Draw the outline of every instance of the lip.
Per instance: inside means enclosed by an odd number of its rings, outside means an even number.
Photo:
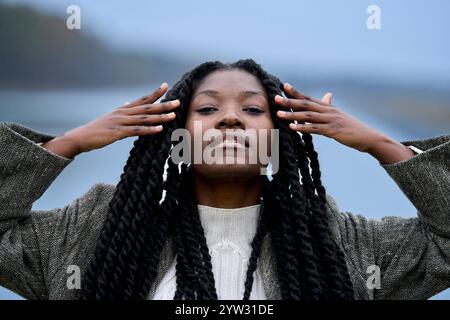
[[[234,141],[227,140],[220,143],[213,147],[214,148],[248,148],[246,145],[235,141]]]
[[[244,136],[237,133],[233,133],[226,135],[224,134],[221,138],[221,139],[216,139],[209,144],[213,148],[221,147],[224,148],[228,147],[233,148],[237,148],[235,147],[242,148],[249,148],[249,142],[248,138]],[[220,136],[216,137],[220,138]]]

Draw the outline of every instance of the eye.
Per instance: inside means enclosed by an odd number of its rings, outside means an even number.
[[[218,110],[215,107],[211,106],[207,107],[204,107],[200,109],[199,109],[196,111],[202,114],[205,114],[210,113],[214,110]]]
[[[244,111],[248,110],[251,113],[255,114],[259,114],[264,113],[264,110],[260,109],[262,108],[256,107],[248,107],[244,109]]]

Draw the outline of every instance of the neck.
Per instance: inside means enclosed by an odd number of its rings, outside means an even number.
[[[199,175],[195,175],[195,190],[198,204],[220,208],[239,208],[259,204],[263,186],[263,180],[264,176],[259,175],[253,178],[228,177],[214,178],[206,178]]]

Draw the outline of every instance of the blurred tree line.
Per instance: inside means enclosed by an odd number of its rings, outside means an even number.
[[[180,70],[186,69],[186,63],[154,53],[146,53],[120,52],[110,48],[94,37],[86,34],[82,30],[70,30],[66,28],[66,21],[62,17],[48,16],[25,6],[15,6],[0,4],[0,86],[5,87],[20,87],[37,86],[42,87],[87,86],[132,85],[158,82],[162,79],[179,78],[181,74]]]

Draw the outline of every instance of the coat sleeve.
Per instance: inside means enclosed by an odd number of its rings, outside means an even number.
[[[349,212],[341,212],[333,198],[327,195],[330,220],[338,242],[345,252],[347,261],[357,272],[358,276],[368,278],[370,274],[368,267],[379,267],[381,282],[379,288],[355,288],[356,292],[371,291],[372,299],[427,299],[450,287],[450,135],[442,135],[420,140],[402,141],[403,146],[413,145],[424,151],[409,159],[391,164],[380,164],[417,209],[417,217],[409,218],[386,216],[380,220],[374,220]],[[361,281],[358,285],[365,286],[366,282]]]
[[[57,266],[52,264],[51,252],[70,254],[56,246],[63,246],[72,250],[76,250],[82,230],[89,223],[90,217],[101,194],[103,184],[97,184],[92,187],[83,195],[64,207],[50,210],[31,211],[32,205],[48,188],[54,180],[73,159],[67,159],[51,152],[36,143],[51,140],[53,136],[37,132],[18,124],[10,122],[2,122],[0,126],[0,285],[5,287],[28,299],[48,299],[48,281]]]

